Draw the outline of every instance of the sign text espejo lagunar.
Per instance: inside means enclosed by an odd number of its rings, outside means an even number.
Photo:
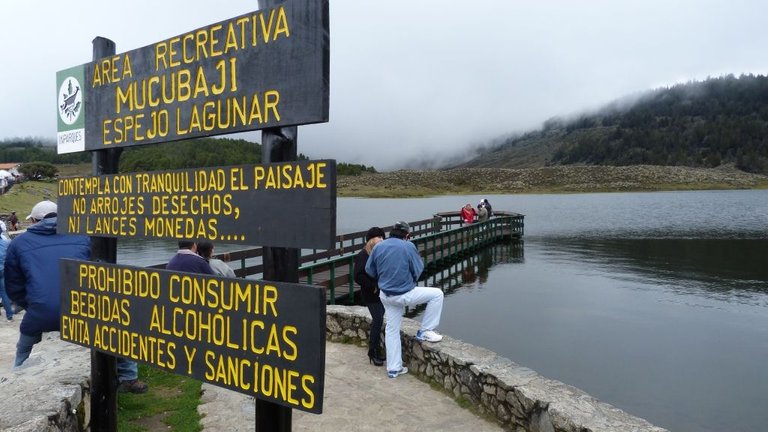
[[[325,360],[325,295],[323,287],[289,283],[218,277],[129,266],[64,259],[60,261],[61,289],[61,338],[66,341],[144,363],[255,397],[313,413],[322,413]]]
[[[327,1],[288,0],[278,5],[243,15],[179,35],[142,48],[111,56],[57,73],[59,96],[59,153],[147,144],[267,128],[324,122],[328,121],[329,55]],[[85,121],[76,121],[81,114]]]
[[[145,172],[59,179],[58,186],[59,233],[125,238],[207,239],[216,242],[283,247],[328,249],[334,246],[336,227],[336,168],[334,159],[275,163],[271,164],[197,168],[184,170]]]

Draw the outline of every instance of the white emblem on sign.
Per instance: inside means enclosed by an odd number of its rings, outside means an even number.
[[[69,76],[62,83],[59,89],[58,95],[58,101],[59,115],[61,119],[65,124],[70,125],[74,123],[78,118],[82,110],[82,93],[80,83],[75,77]]]

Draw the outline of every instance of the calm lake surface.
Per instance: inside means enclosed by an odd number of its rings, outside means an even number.
[[[338,199],[337,234],[364,230],[373,225],[390,225],[399,220],[416,221],[487,197],[495,209],[526,214],[523,248],[498,246],[458,264],[447,276],[432,277],[429,282],[448,289],[440,332],[492,350],[543,375],[580,388],[595,397],[673,431],[768,431],[768,232],[768,191],[706,191],[700,192],[612,193],[597,194],[453,196],[415,199]],[[142,265],[166,261],[176,251],[173,243],[120,241],[118,262]],[[220,244],[219,251],[234,247]]]

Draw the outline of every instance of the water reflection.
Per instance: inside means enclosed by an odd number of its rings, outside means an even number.
[[[681,239],[677,238],[655,239],[595,239],[581,238],[571,239],[545,238],[538,241],[550,252],[550,259],[562,262],[580,261],[601,269],[610,277],[647,279],[649,283],[654,283],[688,294],[696,294],[731,301],[749,301],[753,294],[768,294],[768,266],[763,265],[768,254],[768,241],[760,239]]]
[[[423,284],[427,286],[441,287],[447,295],[459,288],[481,285],[487,282],[489,271],[492,266],[504,263],[524,263],[524,243],[520,241],[508,241],[494,244],[488,247],[475,252],[444,267],[436,269],[428,269]]]
[[[428,286],[441,288],[447,297],[453,294],[458,290],[467,291],[467,290],[482,289],[487,282],[491,268],[500,264],[524,263],[524,241],[506,241],[493,244],[483,249],[477,250],[471,254],[439,268],[428,268],[425,272],[425,277],[419,284],[423,286]],[[406,315],[412,318],[418,316],[424,309],[424,304],[414,308],[408,309]]]

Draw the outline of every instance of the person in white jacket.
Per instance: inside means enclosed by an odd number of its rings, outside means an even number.
[[[208,262],[215,274],[227,277],[234,278],[236,277],[234,270],[222,260],[212,257],[213,255],[214,245],[208,241],[201,241],[197,243],[197,253],[201,256]]]

